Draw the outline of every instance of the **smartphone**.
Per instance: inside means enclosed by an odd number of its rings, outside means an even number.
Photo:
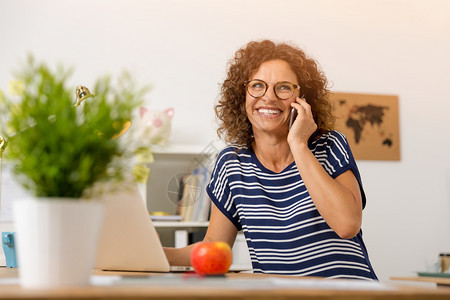
[[[294,108],[292,108],[290,114],[289,127],[289,131],[297,115],[297,110]]]
[[[297,115],[297,110],[294,108],[292,108],[290,114],[289,127],[289,131],[293,123],[294,122]],[[305,95],[303,94],[300,98],[304,99]]]

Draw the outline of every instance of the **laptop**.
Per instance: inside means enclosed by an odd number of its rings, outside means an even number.
[[[114,186],[106,193],[102,195],[101,199],[104,204],[104,217],[97,250],[97,254],[95,268],[103,270],[130,271],[169,272],[171,268],[163,250],[161,242],[152,222],[137,186],[134,182],[123,183]],[[184,270],[190,267],[174,268],[176,270]]]
[[[110,192],[102,194],[101,200],[104,204],[104,212],[103,223],[98,244],[95,268],[103,270],[126,271],[169,272],[180,272],[193,271],[192,266],[170,266],[164,252],[158,235],[150,217],[141,195],[135,182],[131,181],[118,184],[104,185],[102,188]],[[248,252],[246,257],[234,253],[236,247],[233,247],[233,263],[230,267],[229,271],[242,271],[247,272],[252,270],[250,259]],[[246,248],[246,242],[243,235],[238,234],[236,238],[235,244]]]

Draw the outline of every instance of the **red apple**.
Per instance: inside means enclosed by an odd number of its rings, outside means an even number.
[[[230,247],[227,243],[219,241],[220,242],[201,242],[194,246],[191,253],[191,264],[197,274],[204,275],[219,275],[224,274],[228,271],[230,266],[232,262],[232,251]]]

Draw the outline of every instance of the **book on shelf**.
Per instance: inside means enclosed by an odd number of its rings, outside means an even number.
[[[180,180],[180,199],[178,206],[177,213],[182,217],[182,221],[199,222],[204,222],[208,221],[211,207],[209,195],[207,195],[206,188],[209,178],[209,173],[207,169],[203,167],[200,167],[193,170],[192,173],[184,176]]]
[[[179,215],[154,215],[150,214],[152,221],[179,221],[183,218]]]
[[[174,230],[174,247],[176,248],[180,248],[199,242],[203,240],[205,235],[205,232],[201,231],[197,232],[190,232],[187,230],[182,229],[178,230]]]
[[[175,230],[174,233],[174,247],[177,248],[181,248],[187,246],[189,243],[189,234],[187,230]]]

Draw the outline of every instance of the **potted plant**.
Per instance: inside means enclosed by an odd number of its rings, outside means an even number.
[[[95,186],[98,182],[122,178],[126,167],[127,149],[123,139],[117,137],[132,118],[133,112],[141,103],[146,89],[137,89],[129,75],[120,76],[117,84],[113,85],[108,77],[103,77],[96,82],[92,91],[95,96],[85,99],[77,108],[74,102],[75,96],[75,88],[67,88],[67,81],[71,72],[60,66],[54,72],[43,63],[36,63],[32,57],[17,78],[24,83],[23,93],[15,98],[5,98],[0,105],[3,123],[1,135],[5,137],[7,144],[3,157],[12,163],[17,180],[34,195],[33,199],[14,202],[14,219],[16,232],[19,270],[21,283],[23,287],[40,288],[86,285],[89,281],[95,259],[96,245],[102,221],[102,206],[95,198]],[[78,95],[78,100],[86,96]]]

